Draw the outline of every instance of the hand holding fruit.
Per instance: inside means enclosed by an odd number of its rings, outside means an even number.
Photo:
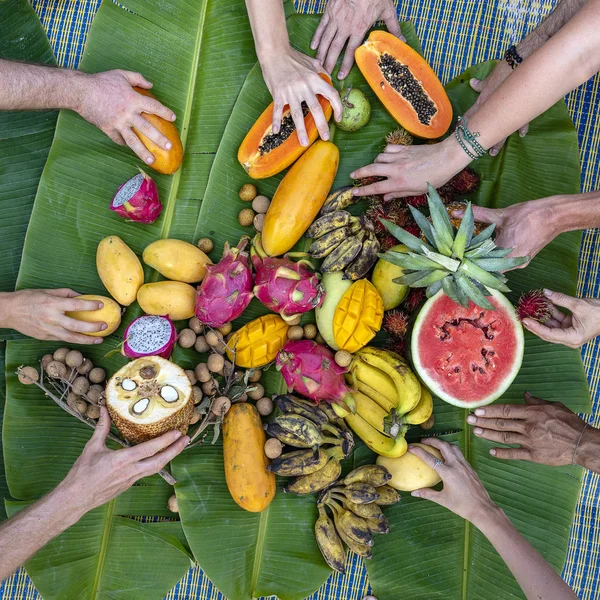
[[[311,43],[311,48],[318,51],[317,58],[323,65],[327,72],[331,73],[347,41],[347,45],[342,64],[338,73],[338,78],[343,79],[347,76],[354,63],[354,52],[362,42],[369,29],[379,20],[384,20],[389,32],[403,40],[394,5],[393,0],[373,0],[369,2],[350,0],[329,0],[322,18],[318,26]]]
[[[106,407],[101,407],[100,419],[92,437],[60,486],[69,493],[70,497],[76,499],[78,506],[86,512],[107,502],[132,486],[139,479],[155,474],[184,449],[190,439],[179,431],[170,431],[158,437],[133,447],[113,451],[108,449],[105,444],[111,422]]]
[[[73,311],[94,311],[102,308],[104,303],[93,300],[84,300],[76,298],[79,294],[71,289],[62,289],[28,290],[0,294],[0,326],[11,328],[34,338],[44,340],[60,340],[73,343],[84,344],[94,344],[103,342],[101,337],[94,337],[90,334],[106,330],[107,326],[106,322],[87,322],[69,317],[65,313]]]
[[[485,519],[487,514],[496,508],[475,471],[467,461],[457,446],[443,441],[437,438],[426,438],[421,443],[439,449],[445,462],[436,466],[436,457],[419,447],[409,446],[409,451],[418,457],[430,467],[435,469],[443,481],[443,490],[435,491],[429,488],[425,488],[412,492],[412,496],[423,498],[435,502],[476,525],[479,519]]]
[[[107,134],[114,143],[129,146],[146,164],[152,164],[155,158],[142,142],[135,132],[134,128],[153,142],[166,150],[170,150],[173,143],[146,119],[142,113],[156,115],[169,122],[175,121],[175,114],[154,98],[138,93],[133,87],[149,90],[153,86],[141,74],[120,70],[115,70],[91,75],[86,75],[83,84],[81,96],[76,111],[85,119]]]
[[[493,405],[476,409],[474,415],[467,416],[467,422],[475,426],[473,431],[476,436],[504,444],[519,444],[518,448],[492,448],[489,453],[497,458],[512,460],[524,460],[552,466],[571,465],[575,458],[577,444],[586,423],[578,416],[559,402],[548,402],[525,392],[524,397],[526,405]],[[592,436],[594,429],[590,428],[589,432]]]
[[[291,115],[297,131],[300,142],[303,146],[309,146],[309,141],[304,122],[304,117],[302,103],[306,104],[312,115],[322,140],[329,140],[329,127],[322,108],[317,99],[318,94],[329,100],[333,108],[336,121],[340,120],[342,116],[342,107],[339,95],[333,86],[327,83],[318,73],[325,73],[320,62],[303,54],[289,47],[286,51],[273,53],[261,61],[261,65],[265,81],[274,100],[273,121],[273,133],[279,133],[284,107],[289,106],[291,111]]]

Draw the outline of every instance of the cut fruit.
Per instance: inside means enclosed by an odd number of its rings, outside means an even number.
[[[132,361],[123,367],[109,380],[106,390],[106,405],[113,422],[123,437],[130,442],[139,443],[156,437],[176,428],[185,434],[193,415],[194,407],[191,384],[184,370],[167,360],[157,356],[150,356]]]
[[[441,137],[448,129],[452,120],[452,107],[444,88],[434,72],[424,59],[416,51],[393,35],[384,31],[373,31],[366,42],[355,51],[356,63],[366,80],[394,119],[413,135],[429,139]]]
[[[454,302],[441,291],[427,301],[419,313],[414,325],[411,340],[411,350],[414,367],[425,385],[433,394],[449,403],[459,407],[472,408],[492,403],[506,391],[518,373],[522,362],[524,347],[523,330],[512,305],[506,297],[493,289],[489,298],[495,310],[485,310],[471,302],[468,308],[464,308]]]
[[[309,147],[300,144],[294,122],[291,116],[289,106],[284,107],[280,130],[278,134],[272,133],[273,109],[275,103],[271,103],[260,116],[246,136],[238,151],[238,160],[250,176],[255,179],[263,179],[277,174],[295,162]],[[318,138],[318,132],[312,113],[308,112],[308,107],[304,106],[304,121],[310,145]],[[328,100],[322,96],[318,96],[319,103],[327,120],[331,118],[332,108]],[[321,74],[322,78],[331,84],[331,80],[326,74]]]
[[[353,281],[343,279],[343,272],[332,272],[322,274],[322,283],[325,289],[325,298],[321,306],[317,307],[315,311],[316,324],[319,332],[327,344],[336,351],[340,349],[335,342],[333,323],[334,315],[339,302],[347,290],[353,285]]]

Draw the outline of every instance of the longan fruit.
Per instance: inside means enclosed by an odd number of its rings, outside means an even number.
[[[211,407],[211,411],[217,416],[224,416],[229,410],[231,406],[231,402],[229,398],[225,396],[220,396],[214,400]]]
[[[77,372],[81,375],[87,375],[94,367],[92,361],[85,357],[82,363],[78,368],[77,366]]]
[[[41,361],[41,365],[43,370],[45,371],[49,363],[53,361],[53,355],[51,354],[46,354],[42,357]]]
[[[76,402],[79,400],[79,396],[73,392],[69,392],[67,396],[66,401],[67,405],[74,410],[77,410],[76,406]]]
[[[256,214],[253,220],[253,225],[256,231],[258,232],[262,232],[264,225],[265,215],[263,214]]]
[[[56,360],[52,360],[47,366],[46,371],[48,375],[52,378],[64,378],[67,372],[67,368],[64,363]]]
[[[193,387],[192,385],[193,400],[195,405],[199,405],[203,398],[203,393],[200,387],[196,385],[194,385]]]
[[[33,384],[39,380],[39,374],[37,370],[33,367],[29,366],[23,366],[18,371],[18,379],[20,383],[27,385]]]
[[[55,361],[63,362],[64,364],[66,357],[66,355],[70,352],[70,348],[63,348],[65,347],[57,349],[54,353],[53,357]]]
[[[238,221],[240,225],[244,227],[248,227],[252,225],[254,220],[255,215],[254,211],[250,208],[246,208],[241,210],[238,216]]]
[[[197,245],[200,250],[207,254],[211,252],[214,248],[214,244],[212,240],[209,238],[205,238],[198,239]]]
[[[171,512],[176,513],[180,512],[179,511],[178,506],[178,501],[175,493],[169,498],[168,503],[168,508]]]
[[[315,324],[308,324],[304,326],[304,337],[307,339],[312,340],[317,336],[318,332],[317,328]]]
[[[194,370],[188,370],[190,369],[186,370],[185,371],[185,372],[192,386],[197,383],[197,378],[196,378]]]
[[[195,370],[195,374],[198,381],[202,383],[205,383],[211,380],[212,376],[210,372],[206,363],[201,363],[196,366]]]
[[[81,366],[84,362],[84,358],[81,352],[77,350],[72,350],[67,353],[65,358],[65,362],[67,366],[73,368],[77,368]]]
[[[90,387],[90,383],[85,376],[78,376],[72,383],[72,391],[79,395],[84,395],[89,391]]]
[[[225,359],[219,354],[213,354],[208,357],[207,363],[208,369],[214,373],[221,372],[224,366]]]
[[[210,346],[214,347],[219,344],[222,340],[222,337],[219,332],[211,330],[206,333],[205,336],[206,341],[209,345]]]
[[[289,326],[296,326],[300,324],[301,320],[301,314],[297,314],[292,317],[287,319],[286,321]]]
[[[185,328],[180,331],[178,337],[178,343],[180,347],[185,348],[190,348],[195,345],[196,339],[196,333],[191,329]]]
[[[289,340],[299,340],[303,339],[304,335],[304,330],[302,326],[296,325],[297,326],[293,326],[288,329],[287,336]]]
[[[106,372],[103,368],[95,367],[90,372],[88,377],[90,382],[98,384],[103,382],[106,377]]]
[[[264,451],[266,456],[271,459],[275,459],[281,455],[283,448],[283,444],[276,438],[270,438],[265,442]]]
[[[223,336],[230,335],[228,334],[232,332],[232,327],[231,323],[226,323],[226,324],[219,328],[218,329],[218,330]]]
[[[76,409],[82,416],[86,414],[88,409],[88,404],[85,400],[81,399],[78,399],[75,403],[75,407]]]
[[[203,383],[201,387],[202,387],[202,390],[205,395],[210,396],[214,395],[218,390],[218,386],[216,381],[212,378],[208,381]]]
[[[269,397],[264,397],[259,399],[256,403],[256,407],[260,415],[264,416],[268,416],[273,412],[274,406],[273,402]]]
[[[249,382],[254,383],[259,382],[262,376],[262,370],[260,369],[253,369],[251,374],[248,379]]]
[[[318,334],[315,338],[315,342],[322,345],[327,345],[324,338],[323,338],[321,334]]]
[[[194,345],[195,350],[200,353],[205,353],[209,351],[210,350],[210,346],[207,342],[205,336],[198,336]]]
[[[193,317],[189,320],[188,325],[191,330],[198,335],[202,334],[204,330],[204,326],[197,317]]]
[[[100,408],[100,407],[94,404],[90,404],[87,408],[86,416],[91,419],[95,420],[99,419],[101,413]]]
[[[269,198],[263,195],[257,195],[252,202],[252,207],[255,212],[259,214],[265,214],[269,208],[270,202]]]
[[[247,183],[242,186],[239,192],[239,196],[242,201],[248,202],[253,201],[256,197],[258,193],[257,189],[255,185],[250,183]]]
[[[249,398],[253,400],[257,400],[261,399],[264,395],[265,390],[264,389],[263,385],[259,383],[252,385],[252,387],[257,389],[255,389],[247,392]]]
[[[342,367],[348,367],[351,363],[353,358],[351,353],[344,350],[340,350],[335,353],[334,359],[337,364]]]
[[[191,425],[195,424],[200,420],[202,416],[197,406],[194,410],[190,423]]]

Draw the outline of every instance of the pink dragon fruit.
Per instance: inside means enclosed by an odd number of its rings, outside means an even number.
[[[229,248],[229,243],[225,242],[222,259],[215,265],[207,265],[206,274],[202,282],[198,287],[195,306],[195,313],[200,322],[211,327],[218,328],[223,326],[241,315],[252,299],[252,274],[250,266],[248,253],[243,251],[248,242],[248,237],[243,237],[235,248]]]
[[[174,325],[168,317],[164,316],[156,316],[144,315],[131,322],[125,331],[122,353],[129,358],[136,358],[156,355],[166,359],[170,357],[177,339],[177,332]]]
[[[130,179],[119,187],[111,203],[110,209],[115,212],[120,216],[126,219],[147,224],[153,223],[160,215],[162,211],[162,205],[159,199],[157,186],[153,180],[147,174],[140,170],[140,173]]]
[[[294,262],[286,256],[282,258],[261,257],[256,253],[252,253],[252,260],[256,273],[255,278],[254,295],[261,303],[274,312],[280,314],[283,319],[288,321],[299,314],[307,312],[321,305],[324,299],[325,291],[318,278],[310,261],[304,260]]]
[[[346,384],[343,375],[349,369],[339,366],[334,359],[334,353],[326,347],[311,340],[293,341],[289,340],[279,352],[276,359],[276,367],[281,373],[289,389],[295,392],[313,400],[317,403],[322,400],[330,403],[345,404],[353,413],[355,409],[355,401],[351,391]]]

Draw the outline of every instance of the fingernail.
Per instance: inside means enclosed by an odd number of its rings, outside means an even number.
[[[174,441],[178,439],[182,436],[182,432],[179,430],[174,430],[173,435],[173,439]]]
[[[353,178],[357,177],[355,176],[355,172],[351,172],[353,173],[350,173],[350,177]]]
[[[452,211],[452,213],[453,216],[458,218],[462,218],[464,214],[464,210],[456,210]]]
[[[98,310],[103,308],[104,306],[105,305],[101,302],[99,302],[98,305],[97,310],[98,308]]]
[[[546,295],[548,297],[552,297],[553,293],[552,291],[548,289],[544,289],[544,295]]]
[[[154,158],[152,157],[150,157],[146,159],[147,164],[152,164],[154,162]]]
[[[529,329],[531,325],[531,319],[527,318],[526,318],[522,320],[522,325],[527,329]]]
[[[475,415],[478,416],[484,416],[485,414],[485,410],[483,409],[476,409],[474,412]]]
[[[100,344],[104,341],[100,338],[98,338],[93,342],[96,344]]]
[[[308,146],[308,139],[307,137],[303,135],[301,138],[301,144],[304,146]]]
[[[519,132],[519,136],[522,138],[526,136],[526,132],[520,131]]]
[[[467,418],[467,423],[471,424],[475,424],[477,420],[475,416],[471,415],[470,414]]]
[[[359,191],[358,189],[354,189],[352,192],[353,197],[354,196],[358,196],[359,195]]]
[[[315,50],[316,48],[317,47],[315,42],[312,42],[310,47],[311,47],[312,50]]]
[[[498,151],[494,149],[493,149],[489,151],[490,156],[495,157],[498,153]]]
[[[338,79],[344,79],[346,77],[346,73],[344,72],[338,72]]]
[[[167,142],[165,145],[165,147],[168,151],[169,150],[172,148],[172,144],[171,142]]]
[[[413,491],[411,494],[411,496],[416,497],[420,497],[420,493],[417,491]]]
[[[174,114],[172,114],[171,119],[171,121],[175,121],[176,119],[176,115]]]
[[[323,140],[328,140],[329,138],[329,134],[327,131],[322,137]]]
[[[474,434],[477,435],[481,435],[483,433],[483,429],[477,427],[473,429]]]
[[[186,436],[185,441],[185,446],[188,446],[189,445],[191,441],[190,437]]]
[[[101,327],[101,329],[102,331],[106,329],[107,329],[107,324],[105,323],[103,323]]]
[[[489,455],[496,456],[496,449],[492,449],[494,448],[490,449],[489,453],[491,454]]]

